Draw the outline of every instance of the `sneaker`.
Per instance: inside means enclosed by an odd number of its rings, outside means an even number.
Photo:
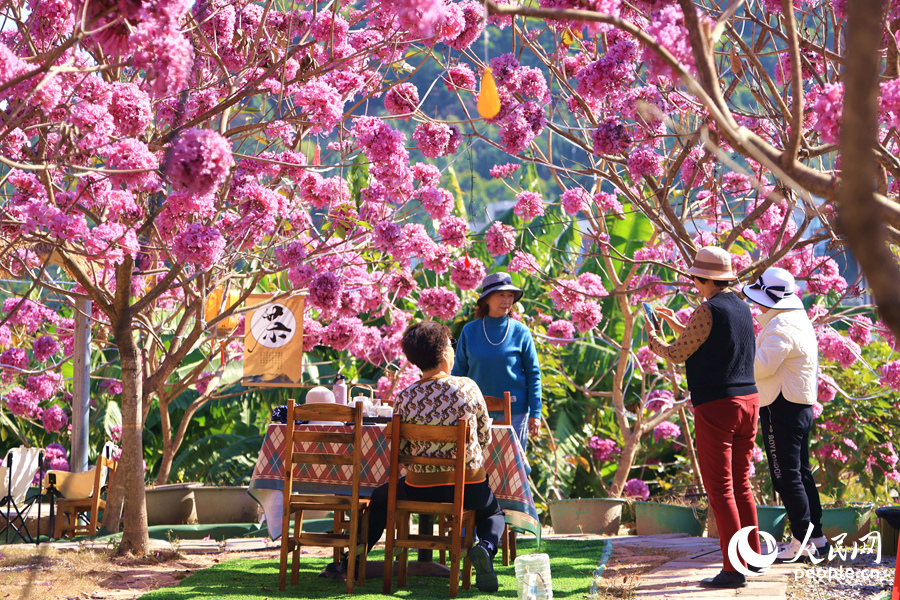
[[[814,548],[814,552],[813,556],[817,559],[828,560],[831,549],[830,543],[826,537],[823,545],[819,545],[814,542],[818,541],[813,539],[812,544]]]
[[[747,586],[746,578],[744,575],[735,571],[723,571],[713,578],[709,578],[701,580],[699,585],[706,588],[733,589]]]
[[[779,563],[794,562],[796,560],[808,561],[814,554],[816,547],[809,543],[806,547],[802,547],[802,542],[792,536],[791,542],[784,546],[780,551],[776,558],[775,562]]]
[[[497,592],[498,588],[498,579],[493,567],[493,555],[489,550],[486,545],[479,543],[470,548],[469,556],[476,573],[476,586],[479,591],[487,593]]]

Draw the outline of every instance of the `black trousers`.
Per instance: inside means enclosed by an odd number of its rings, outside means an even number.
[[[466,485],[463,502],[465,509],[475,510],[475,532],[479,540],[490,542],[495,549],[499,547],[505,524],[504,514],[487,481]],[[371,549],[379,540],[386,527],[388,498],[388,484],[383,484],[374,490],[370,500],[368,539],[368,548]],[[398,500],[408,500],[430,502],[443,502],[452,503],[455,485],[447,485],[432,487],[415,487],[406,485],[405,477],[400,477],[398,484]]]
[[[772,404],[760,408],[761,427],[773,488],[780,496],[785,507],[792,535],[799,540],[803,541],[811,522],[813,526],[811,537],[815,538],[823,536],[821,524],[822,510],[819,496],[810,467],[809,456],[809,440],[814,421],[812,406],[790,402],[780,393]]]

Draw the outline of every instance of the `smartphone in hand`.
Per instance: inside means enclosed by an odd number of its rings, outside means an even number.
[[[655,314],[652,306],[647,302],[642,302],[642,305],[646,319],[656,333],[660,330],[659,322]]]

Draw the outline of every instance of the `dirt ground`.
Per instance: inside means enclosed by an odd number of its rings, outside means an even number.
[[[673,551],[657,548],[638,548],[622,545],[615,548],[606,566],[601,580],[595,582],[596,600],[606,600],[632,598],[641,576],[658,567],[685,554],[684,552]]]
[[[45,546],[37,548],[33,546],[0,546],[0,599],[19,600],[133,600],[152,590],[175,585],[189,575],[227,559],[242,557],[265,558],[278,561],[278,548],[256,552],[182,555],[171,553],[161,553],[150,560],[111,558],[108,551],[81,550],[60,552]],[[310,554],[329,553],[329,549],[308,548]]]

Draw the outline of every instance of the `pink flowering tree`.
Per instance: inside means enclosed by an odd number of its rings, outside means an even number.
[[[560,319],[539,332],[558,345],[578,345],[578,338],[603,339],[616,355],[605,377],[589,377],[561,368],[569,386],[584,397],[608,398],[616,416],[621,450],[609,493],[620,495],[643,439],[677,413],[687,435],[690,418],[683,410],[683,384],[677,371],[653,361],[640,340],[639,301],[663,301],[688,312],[697,302],[684,273],[698,247],[715,244],[731,250],[736,271],[747,282],[773,264],[791,270],[810,297],[829,307],[836,330],[835,345],[847,346],[852,313],[842,303],[872,294],[888,330],[900,331],[897,261],[886,246],[898,217],[896,154],[897,8],[892,3],[885,13],[846,2],[805,3],[774,0],[749,4],[663,0],[574,2],[546,0],[529,7],[487,1],[488,23],[511,33],[512,45],[489,55],[476,46],[458,56],[450,52],[440,64],[447,90],[456,94],[467,118],[474,118],[479,76],[489,67],[497,83],[499,112],[467,123],[418,116],[434,123],[459,126],[464,142],[510,155],[490,172],[507,183],[515,203],[511,222],[492,224],[483,234],[489,253],[508,269],[538,281]],[[516,231],[532,231],[557,226],[551,244],[528,246],[528,233],[512,244]],[[844,245],[859,259],[866,280],[839,266]],[[659,411],[647,410],[652,394],[668,389],[674,404]],[[551,189],[537,190],[519,166],[538,167]],[[880,86],[872,73],[880,56],[886,68]],[[571,245],[552,243],[577,238],[581,245],[573,255]],[[846,83],[843,72],[870,78]],[[859,61],[860,70],[846,69],[847,61]],[[854,44],[855,36],[867,37],[867,44]]]

